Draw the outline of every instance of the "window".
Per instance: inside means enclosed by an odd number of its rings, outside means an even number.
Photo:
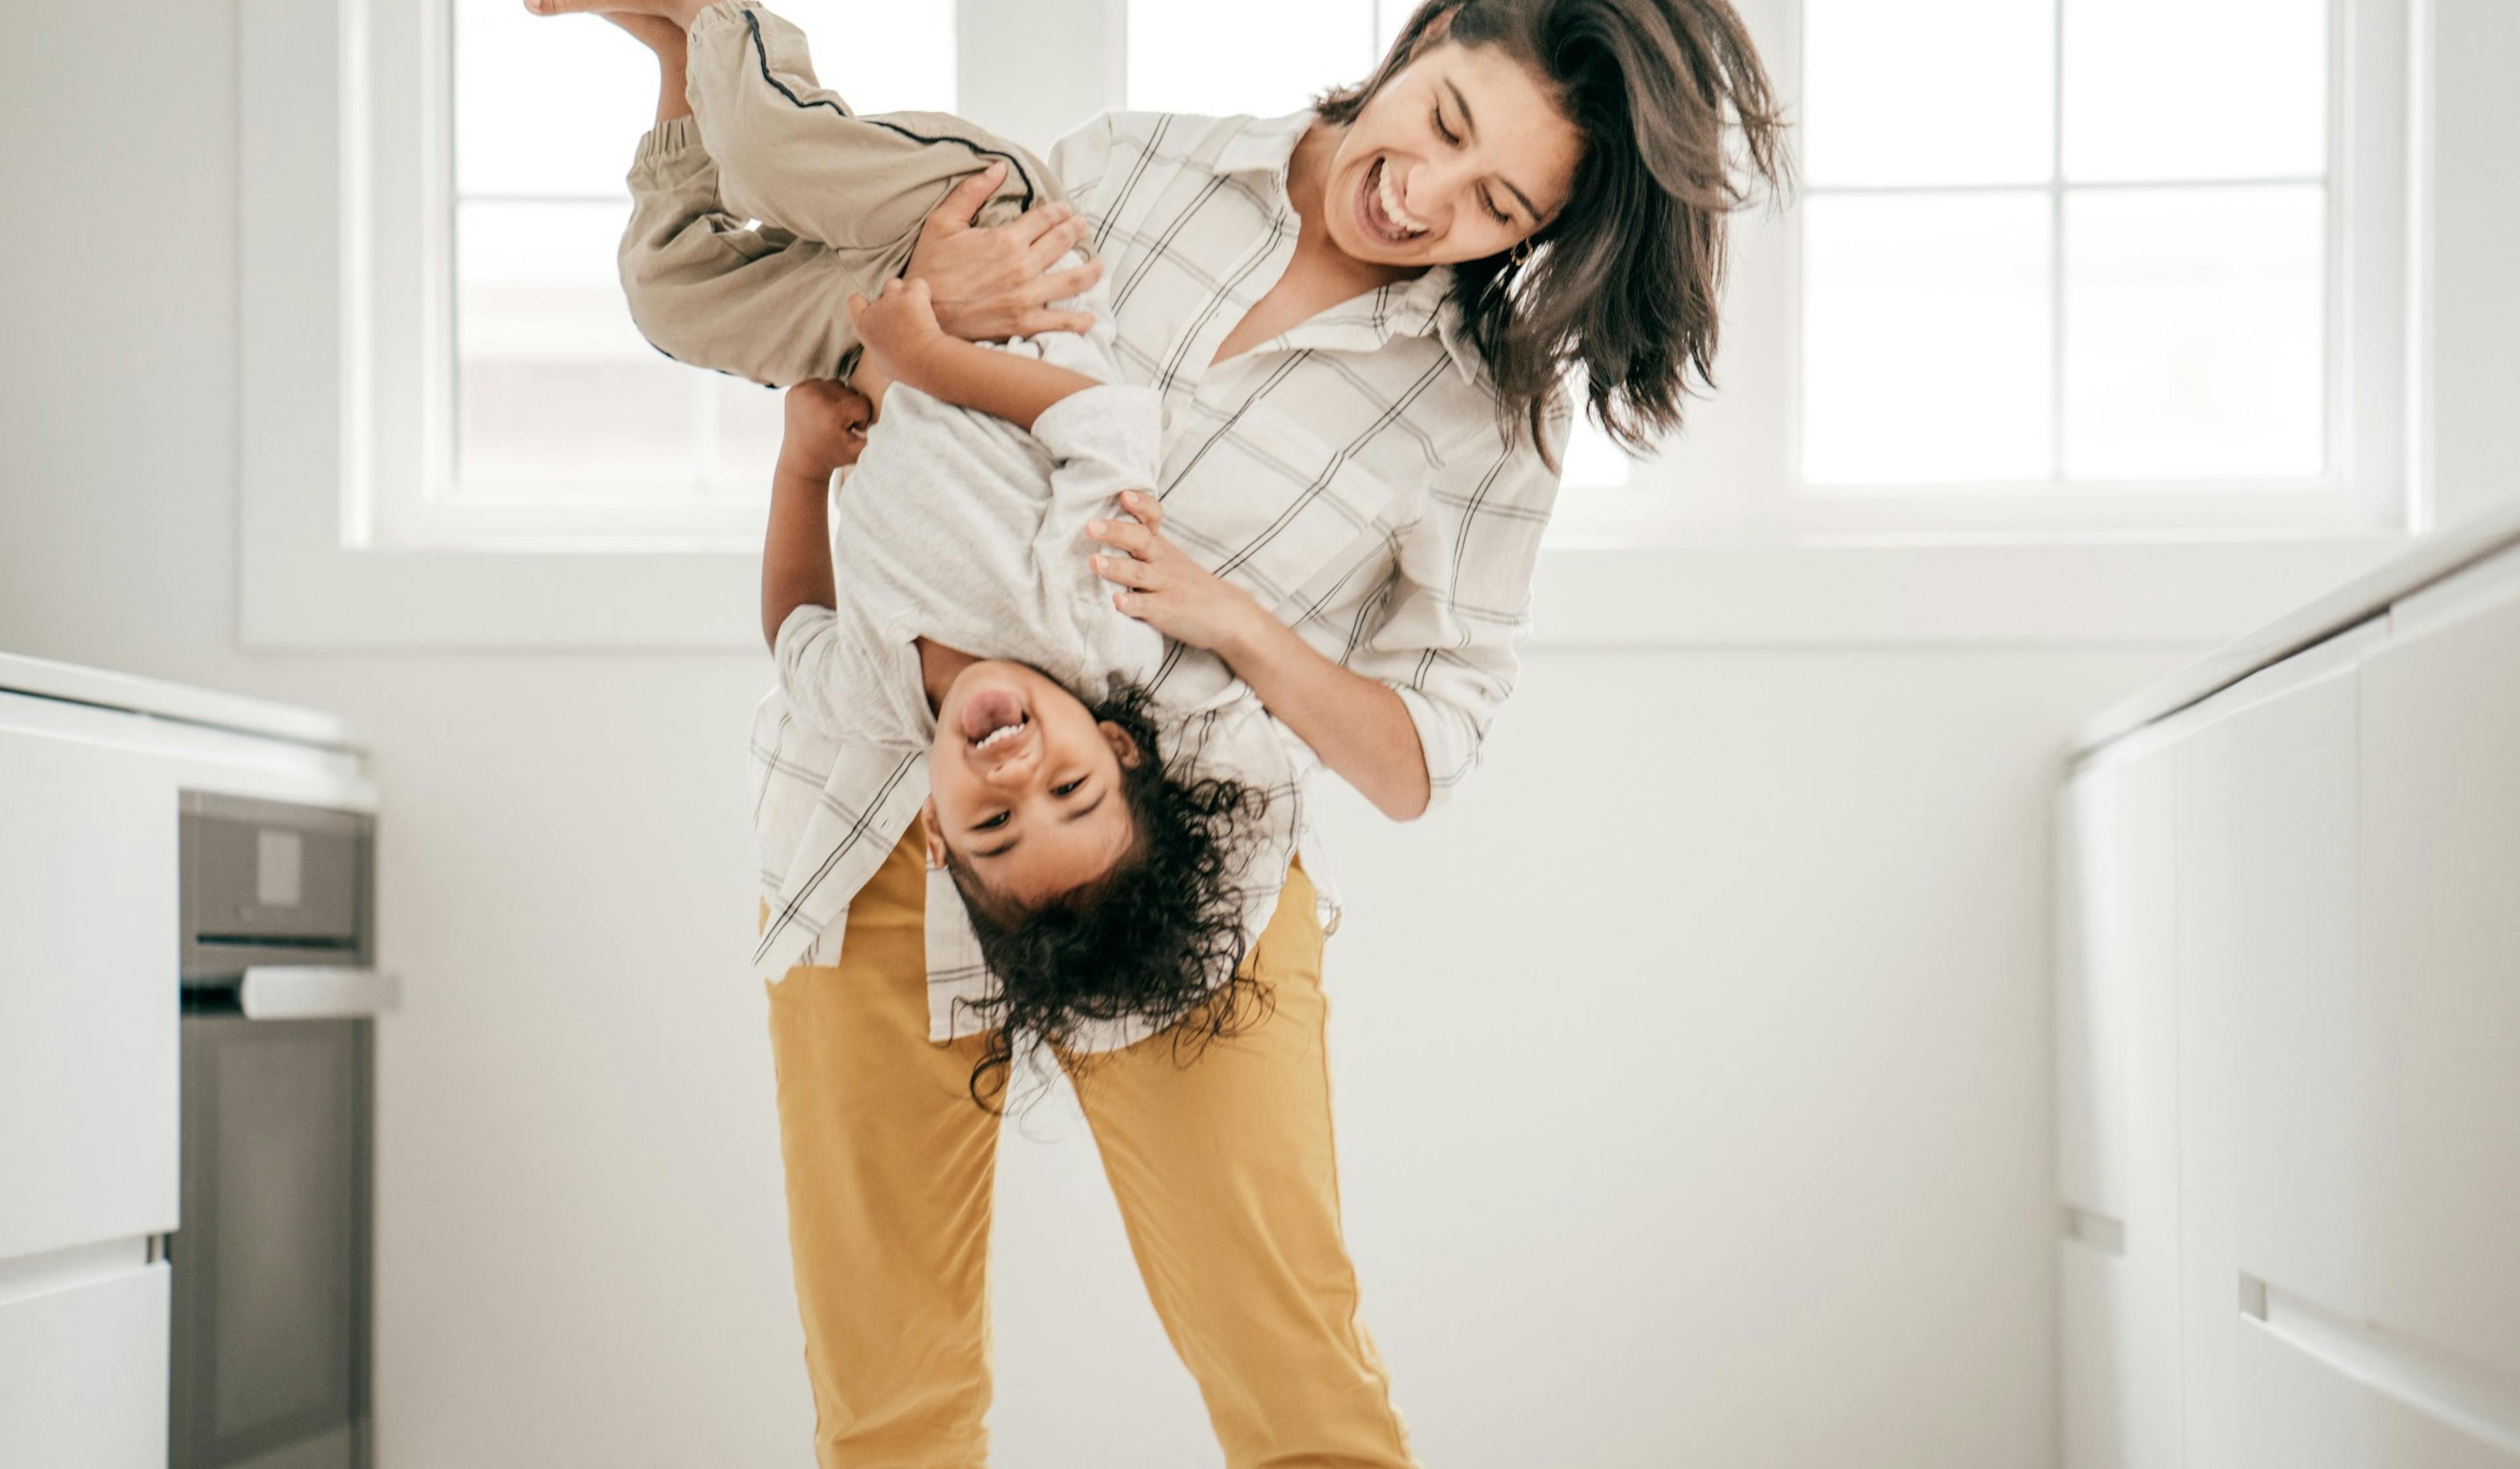
[[[1126,18],[1126,105],[1133,110],[1273,115],[1300,109],[1325,87],[1364,78],[1383,52],[1378,10],[1395,29],[1409,10],[1394,0],[1286,0],[1268,6],[1269,24],[1253,24],[1253,13],[1204,0],[1129,0]]]
[[[2307,527],[2389,523],[2401,513],[2403,83],[2391,35],[2405,23],[2397,4],[2322,0],[1787,0],[1768,55],[1793,117],[1801,187],[1781,218],[1741,217],[1720,366],[1725,396],[1691,406],[1692,431],[1673,455],[1635,466],[1626,494],[1576,505],[1576,522],[1763,535]],[[1739,401],[1773,395],[1773,412]]]
[[[1637,571],[1564,573],[1627,608],[1601,625],[1628,627],[1677,580],[1660,548],[2082,536],[2089,532],[2294,532],[2398,525],[2406,476],[2408,0],[1737,0],[1779,84],[1807,168],[1797,203],[1736,216],[1715,395],[1691,401],[1681,440],[1634,461],[1579,423],[1552,537],[1560,553],[1638,553]],[[653,65],[633,41],[591,18],[534,20],[509,0],[260,0],[240,19],[245,635],[253,645],[486,645],[723,646],[747,642],[752,556],[780,415],[777,394],[664,360],[628,324],[611,265],[632,144],[652,114]],[[822,76],[863,108],[950,107],[1039,148],[1103,106],[1279,111],[1368,71],[1414,6],[1407,0],[1283,0],[1264,31],[1206,0],[781,0],[815,39]],[[1809,598],[1778,593],[1792,637],[1810,637]],[[2056,626],[2103,626],[2070,607]]]
[[[403,505],[381,505],[388,537],[425,542],[509,535],[611,535],[746,544],[753,538],[781,430],[781,397],[753,383],[671,362],[647,344],[627,315],[613,261],[628,203],[623,175],[655,104],[656,64],[630,35],[588,17],[536,19],[512,0],[452,0],[450,251],[452,341],[447,482]],[[783,0],[780,10],[816,38],[816,73],[863,111],[955,108],[955,13],[951,0],[905,0],[870,7],[826,0]]]
[[[1971,481],[2317,480],[2326,469],[2327,20],[2322,0],[1944,0],[1889,7],[1855,0],[1806,0],[1800,464],[1807,484]]]

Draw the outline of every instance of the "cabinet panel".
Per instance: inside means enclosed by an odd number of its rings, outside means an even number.
[[[104,1469],[163,1469],[167,1454],[169,1280],[167,1265],[158,1263],[0,1303],[0,1465]]]
[[[2059,1196],[2064,1204],[2121,1222],[2127,1213],[2129,1073],[2127,993],[2121,957],[2120,808],[2124,797],[2116,761],[2087,767],[2067,784],[2058,809],[2057,881],[2061,904],[2057,924],[2055,1044]]]
[[[7,728],[11,696],[0,695],[0,1258],[172,1229],[176,1224],[178,1177],[177,800],[169,768],[148,755]]]
[[[2147,1283],[2124,1258],[2077,1239],[2059,1245],[2060,1367],[2066,1388],[2061,1402],[2062,1469],[2177,1469],[2182,1463],[2175,1294]]]
[[[2233,1346],[2237,1385],[2233,1436],[2239,1452],[2229,1463],[2299,1469],[2520,1469],[2520,1454],[2486,1433],[2480,1433],[2319,1358],[2252,1321],[2245,1323]]]
[[[2061,1369],[2067,1455],[2070,1469],[2173,1469],[2180,1464],[2180,1389],[2175,857],[2175,767],[2171,750],[2094,764],[2080,776],[2065,823],[2075,850],[2064,865],[2066,901],[2086,908],[2066,924],[2076,957],[2060,995],[2060,1083],[2081,1092],[2060,1102],[2060,1130],[2082,1128],[2084,1141],[2059,1140],[2068,1153],[2062,1174],[2068,1207],[2096,1217],[2060,1243]]]
[[[2262,1260],[2264,1242],[2300,1228],[2299,1209],[2322,1201],[2370,1100],[2333,1083],[2355,1048],[2350,1027],[2355,978],[2356,672],[2352,662],[2330,673],[2263,694],[2245,685],[2231,692],[2237,711],[2205,724],[2177,747],[2181,1213],[2185,1420],[2190,1460],[2201,1465],[2240,1464],[2228,1418],[2242,1269],[2313,1295],[2329,1281],[2301,1278]]]
[[[2365,668],[2362,716],[2362,859],[2361,878],[2362,962],[2370,987],[2362,1035],[2375,1101],[2373,1159],[2355,1235],[2330,1242],[2366,1255],[2370,1290],[2358,1314],[2520,1382],[2520,596],[2470,600],[2405,632]]]

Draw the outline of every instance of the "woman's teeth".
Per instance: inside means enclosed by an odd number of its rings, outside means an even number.
[[[1388,238],[1398,241],[1410,240],[1425,233],[1429,226],[1407,214],[1384,161],[1378,159],[1374,166],[1374,194],[1382,217],[1376,224],[1387,223],[1389,228],[1379,231]]]
[[[973,750],[986,750],[1008,738],[1019,734],[1028,723],[1028,717],[1013,724],[1000,727],[972,743]]]

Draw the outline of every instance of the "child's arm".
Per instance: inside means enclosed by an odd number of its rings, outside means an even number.
[[[1002,419],[1029,432],[1042,413],[1065,398],[1100,384],[1082,374],[1012,353],[998,351],[952,336],[937,324],[926,282],[895,279],[874,303],[855,293],[846,302],[850,320],[879,373],[942,401]]]
[[[776,469],[766,532],[762,573],[762,614],[765,639],[776,651],[779,631],[795,608],[803,605],[833,606],[835,596],[827,508],[832,472],[854,462],[863,448],[870,408],[864,396],[833,381],[812,380],[788,389],[785,411],[785,434]]]

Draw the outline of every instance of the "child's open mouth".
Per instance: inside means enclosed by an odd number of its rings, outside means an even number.
[[[1029,724],[1029,718],[1020,700],[1012,691],[1005,690],[983,690],[973,693],[962,711],[962,732],[974,752],[990,750],[1016,738]]]

